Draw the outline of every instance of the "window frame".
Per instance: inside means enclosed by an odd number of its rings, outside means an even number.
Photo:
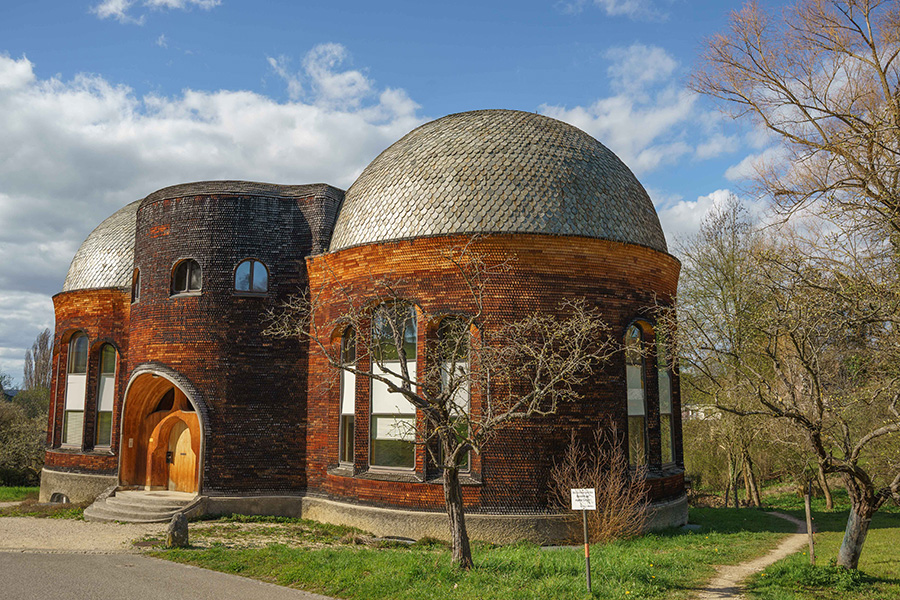
[[[672,398],[672,384],[674,380],[668,352],[668,342],[663,333],[658,331],[656,338],[656,345],[658,389],[658,404],[660,423],[660,463],[664,466],[673,465],[676,461],[675,455],[674,420]],[[667,397],[668,412],[664,412],[664,389]],[[663,417],[667,417],[668,427],[663,428]],[[668,459],[666,461],[665,450],[668,446]],[[667,428],[669,436],[663,436]],[[667,381],[664,387],[663,380]]]
[[[628,463],[631,468],[647,467],[649,463],[649,444],[647,398],[646,363],[644,352],[644,328],[636,321],[627,327],[624,339],[626,379],[626,444]],[[632,396],[632,391],[639,388],[632,387],[629,375],[629,367],[638,367],[641,398],[642,414],[633,413]],[[633,419],[641,418],[641,433],[643,440],[643,448],[639,456],[635,456],[636,446],[633,442],[633,436],[637,434],[633,429]],[[637,336],[632,335],[636,330]],[[636,350],[637,356],[633,357]]]
[[[188,257],[177,261],[173,266],[171,273],[170,288],[171,296],[197,295],[202,293],[203,285],[203,270],[199,263],[196,259]],[[184,278],[185,289],[176,288],[176,279],[179,275],[178,271],[185,264],[186,272]],[[199,280],[197,288],[192,287],[192,276],[195,271],[198,273]]]
[[[112,438],[116,382],[116,375],[118,371],[118,351],[114,345],[107,342],[102,345],[98,354],[98,374],[97,395],[95,415],[95,427],[94,444],[95,448],[110,448],[112,444]],[[101,443],[101,415],[108,413],[108,441]],[[113,352],[112,361],[112,371],[104,371],[104,353],[107,349]],[[102,409],[107,386],[111,386],[111,391],[108,392],[109,400],[109,407],[107,411]]]
[[[131,304],[137,303],[140,301],[141,291],[141,273],[139,268],[135,268],[132,275],[131,296]]]
[[[72,335],[68,343],[68,349],[66,373],[66,386],[60,447],[82,448],[84,443],[84,418],[86,398],[90,348],[89,339],[86,333],[79,331]],[[80,414],[80,433],[76,440],[70,441],[70,416],[76,413]],[[69,406],[80,403],[80,410],[74,410]],[[75,348],[83,342],[83,349]],[[83,361],[83,364],[76,364],[76,360]],[[81,359],[75,358],[81,355]]]
[[[269,293],[271,277],[271,273],[266,264],[259,259],[250,257],[242,260],[237,264],[234,270],[233,284],[233,290],[236,295],[260,296],[264,296]],[[242,266],[249,263],[250,270],[248,282],[250,288],[246,290],[238,289],[238,273]],[[255,290],[254,285],[255,279],[254,274],[257,270],[257,266],[261,266],[265,273],[265,289],[261,290]]]
[[[369,406],[368,465],[371,470],[398,472],[414,472],[416,468],[416,455],[417,449],[415,425],[418,416],[415,407],[403,397],[397,402],[410,404],[411,412],[375,412],[376,390],[385,385],[373,378],[370,383]],[[385,441],[376,439],[377,432],[376,419],[388,419],[399,420],[413,420],[413,437],[412,441],[400,439],[395,441],[409,442],[411,448],[412,460],[410,466],[376,464],[374,460],[377,442]],[[390,341],[392,348],[386,348],[378,331],[378,311],[380,307],[376,307],[371,325],[373,340],[373,351],[369,361],[373,373],[380,369],[379,361],[386,369],[390,366],[397,365],[396,373],[401,362],[396,346]],[[416,309],[412,304],[404,303],[408,306],[409,312],[404,329],[404,338],[403,347],[408,370],[412,379],[416,378],[418,353],[418,315]],[[387,350],[391,354],[397,352],[397,358],[377,359],[376,354],[383,355]],[[414,351],[410,357],[410,350]],[[410,337],[413,341],[409,342]]]
[[[338,461],[340,465],[353,465],[355,461],[355,446],[356,374],[341,368],[340,375],[339,416],[338,431]],[[356,335],[353,326],[346,328],[341,337],[340,359],[342,365],[356,364]],[[352,403],[352,412],[345,412],[347,399]],[[348,417],[351,425],[351,432],[346,430]],[[349,444],[345,437],[350,434]],[[348,393],[352,396],[346,399]]]
[[[458,354],[449,359],[445,356],[440,357],[441,363],[441,384],[443,389],[448,385],[450,369],[454,367],[468,370],[471,365],[471,335],[469,331],[462,334],[468,336],[465,346],[465,356]],[[438,325],[437,330],[438,345],[445,350],[449,348],[444,348],[445,336],[447,335],[448,323],[453,322],[465,323],[464,319],[454,316],[443,317]],[[455,421],[462,419],[471,412],[471,391],[470,380],[465,387],[465,406],[463,415],[459,416]],[[460,473],[471,473],[472,467],[472,451],[466,453],[464,466],[458,465]],[[443,446],[439,441],[438,455],[440,462],[439,468],[443,469]],[[454,402],[455,407],[459,407],[458,403]],[[463,390],[458,389],[457,393]]]

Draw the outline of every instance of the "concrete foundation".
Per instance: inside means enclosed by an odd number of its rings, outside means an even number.
[[[41,473],[41,481],[39,497],[39,502],[50,502],[53,494],[61,494],[68,498],[69,502],[76,503],[91,502],[106,490],[117,484],[117,477],[113,475],[103,475],[85,474],[57,471],[44,468]]]

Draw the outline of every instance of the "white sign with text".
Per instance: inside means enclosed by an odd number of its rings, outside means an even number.
[[[580,489],[570,489],[571,495],[572,510],[596,510],[596,503],[595,488],[582,488]]]

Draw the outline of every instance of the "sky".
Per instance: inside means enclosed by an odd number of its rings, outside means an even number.
[[[727,28],[729,14],[743,3],[730,0],[458,0],[454,2],[254,0],[8,0],[0,5],[0,370],[21,382],[24,354],[42,328],[53,326],[52,296],[60,291],[73,255],[92,229],[120,207],[168,185],[212,179],[241,179],[286,184],[325,182],[346,189],[373,157],[416,126],[451,113],[488,108],[520,109],[548,115],[579,127],[613,150],[635,173],[654,201],[670,246],[694,232],[707,211],[732,193],[744,195],[754,163],[778,151],[773,141],[749,123],[733,121],[713,103],[687,89],[687,79],[706,38]]]

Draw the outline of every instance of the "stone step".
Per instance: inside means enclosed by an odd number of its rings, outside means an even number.
[[[198,497],[194,494],[167,491],[163,490],[153,491],[119,490],[112,496],[95,502],[84,511],[85,519],[91,521],[116,521],[146,523],[170,521],[173,516],[189,507]]]

